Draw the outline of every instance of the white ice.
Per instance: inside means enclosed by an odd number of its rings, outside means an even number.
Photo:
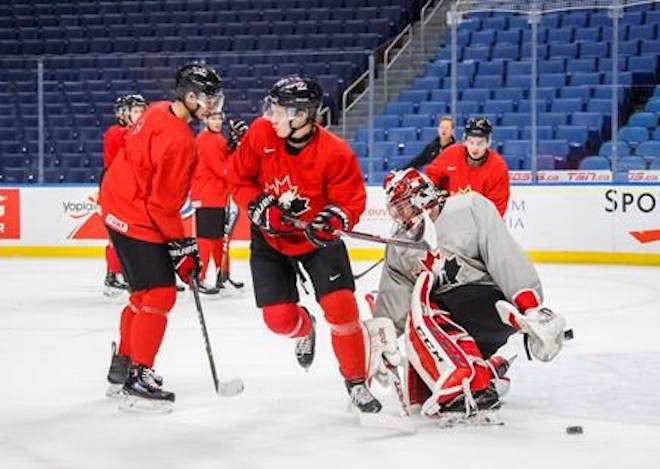
[[[457,468],[658,468],[660,451],[660,268],[596,266],[539,265],[548,305],[564,314],[576,335],[552,364],[528,362],[521,357],[511,369],[512,389],[500,413],[504,427],[442,429],[423,423],[416,435],[404,436],[391,431],[361,428],[347,409],[347,397],[331,350],[327,324],[320,320],[317,359],[307,374],[295,364],[292,342],[267,331],[253,302],[247,262],[233,261],[233,276],[248,283],[244,299],[203,300],[212,344],[222,378],[241,376],[247,385],[244,394],[231,399],[215,396],[192,299],[188,293],[179,296],[155,367],[178,396],[174,412],[168,415],[138,415],[117,411],[117,403],[104,398],[111,341],[117,339],[117,324],[123,300],[111,300],[101,295],[104,266],[102,260],[2,260],[0,267],[0,469],[31,468],[312,468]],[[377,270],[358,282],[359,297],[377,285]],[[388,412],[395,414],[398,405],[388,390],[377,390]],[[566,426],[582,425],[584,435],[566,435]],[[313,298],[302,295],[305,304],[322,317]],[[353,266],[359,272],[370,263],[360,262]],[[365,317],[367,304],[359,300]]]

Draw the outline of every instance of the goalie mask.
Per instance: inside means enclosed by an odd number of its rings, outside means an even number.
[[[384,181],[384,187],[386,195],[386,204],[389,213],[396,223],[405,229],[408,234],[415,235],[423,222],[423,211],[437,207],[441,208],[444,203],[444,194],[436,189],[432,181],[425,175],[414,168],[409,168],[401,171],[388,173]]]

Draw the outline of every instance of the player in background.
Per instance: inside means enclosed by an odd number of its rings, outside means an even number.
[[[251,226],[251,270],[256,303],[262,310],[264,322],[274,333],[296,339],[295,354],[299,364],[306,369],[312,364],[315,350],[315,318],[300,304],[296,282],[298,265],[302,264],[312,281],[317,299],[330,326],[332,346],[353,404],[361,412],[376,413],[382,406],[365,385],[366,375],[365,329],[360,320],[354,293],[354,281],[345,245],[336,236],[336,229],[349,230],[357,223],[365,208],[366,192],[356,157],[346,142],[314,122],[323,97],[320,85],[314,80],[294,75],[280,79],[270,90],[264,100],[263,115],[252,123],[239,148],[230,160],[228,176],[234,198],[240,207],[247,208]],[[304,231],[297,228],[288,217],[310,223]]]
[[[227,202],[229,193],[226,181],[226,169],[230,155],[233,151],[222,133],[224,114],[219,110],[207,116],[205,120],[205,127],[197,136],[195,141],[198,159],[191,184],[191,199],[195,212],[196,237],[199,248],[201,264],[199,289],[203,293],[211,295],[220,293],[219,286],[223,286],[221,269],[223,253],[223,241],[226,217],[229,216]],[[212,256],[217,270],[216,287],[205,282],[208,266]],[[241,120],[235,124],[232,120],[233,127],[242,129],[244,133],[248,128]],[[228,273],[229,259],[225,259],[225,264]],[[240,137],[230,139],[236,144]],[[231,127],[230,131],[234,136],[236,131]],[[234,282],[237,286],[242,287],[241,282]]]
[[[147,108],[147,103],[144,97],[140,94],[132,94],[125,97],[125,101],[127,105],[128,110],[127,117],[127,126],[130,127],[134,125],[139,119]]]
[[[398,335],[404,334],[408,363],[405,375],[407,400],[413,405],[421,405],[422,414],[434,417],[443,412],[462,411],[469,405],[482,410],[497,407],[508,382],[503,376],[509,363],[497,352],[517,329],[528,334],[531,353],[541,361],[549,361],[559,353],[563,343],[564,318],[543,305],[542,287],[534,267],[507,229],[492,203],[476,192],[446,198],[425,175],[412,168],[386,176],[385,185],[387,210],[398,226],[397,234],[416,239],[424,228],[425,213],[437,239],[437,250],[425,251],[388,245],[373,315],[389,318],[394,322]]]
[[[475,191],[483,195],[494,203],[499,213],[502,217],[506,211],[510,193],[508,170],[506,163],[498,152],[490,148],[491,142],[492,124],[484,117],[475,117],[468,120],[465,126],[465,133],[463,142],[452,145],[443,151],[426,167],[425,172],[428,176],[438,187],[447,191],[451,195]]]
[[[429,142],[417,156],[404,165],[403,169],[410,167],[419,169],[431,162],[441,152],[456,142],[454,135],[454,121],[452,117],[448,115],[444,115],[439,118],[437,124],[437,131],[438,137]]]
[[[129,285],[129,303],[121,313],[119,350],[113,355],[108,377],[112,391],[121,388],[121,408],[171,409],[175,394],[162,388],[162,379],[153,373],[154,362],[164,336],[168,315],[176,301],[175,272],[186,284],[199,271],[198,249],[194,239],[185,237],[180,209],[188,196],[196,157],[194,138],[189,122],[220,110],[224,101],[221,78],[213,69],[204,65],[188,64],[177,71],[175,82],[175,100],[153,103],[130,130],[123,148],[108,171],[102,184],[100,201],[104,220]]]
[[[103,136],[103,177],[124,144],[124,139],[129,122],[128,121],[129,110],[125,95],[116,99],[114,106],[114,110],[116,122],[107,129]],[[105,289],[104,295],[112,297],[118,295],[122,291],[128,289],[128,284],[118,276],[121,272],[120,263],[110,240],[106,247],[105,253],[106,265],[106,276],[104,282]]]

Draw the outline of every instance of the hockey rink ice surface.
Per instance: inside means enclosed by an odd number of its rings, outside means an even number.
[[[522,354],[511,369],[512,387],[499,414],[505,426],[442,429],[421,420],[416,435],[360,427],[348,409],[348,399],[331,350],[327,323],[319,321],[316,361],[307,374],[294,362],[293,342],[268,332],[254,304],[247,261],[234,261],[232,276],[247,283],[244,297],[203,301],[215,358],[222,378],[242,377],[247,389],[234,399],[215,396],[192,296],[180,293],[155,367],[168,388],[178,393],[173,414],[150,415],[119,412],[116,402],[104,397],[111,341],[117,339],[118,316],[125,299],[108,299],[101,294],[105,266],[101,259],[69,260],[1,259],[0,264],[0,468],[268,468],[345,469],[434,467],[449,468],[658,468],[660,452],[660,268],[538,264],[545,287],[547,305],[564,314],[576,337],[551,364],[526,361]],[[362,317],[368,317],[364,294],[377,286],[380,268],[357,282]],[[389,390],[374,388],[387,413],[396,414],[399,405]],[[564,429],[574,424],[584,427],[583,435],[568,435]],[[318,317],[321,312],[312,297],[301,297]],[[356,262],[353,270],[362,271],[370,262]],[[521,347],[519,338],[512,346]]]

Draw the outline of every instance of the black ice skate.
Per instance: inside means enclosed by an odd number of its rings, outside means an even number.
[[[123,355],[119,355],[117,352],[117,346],[115,342],[113,342],[111,347],[112,353],[111,362],[107,377],[109,384],[108,388],[106,392],[106,396],[112,398],[116,398],[120,397],[120,392],[128,377],[130,366],[130,357]]]
[[[107,272],[104,282],[105,289],[104,290],[104,295],[110,297],[116,297],[124,291],[128,290],[128,284],[118,278],[116,274],[111,272]]]
[[[221,294],[227,296],[232,296],[243,292],[244,284],[243,282],[232,280],[226,273],[222,273],[218,272],[216,283],[216,288],[219,289]]]
[[[307,371],[313,362],[315,354],[315,328],[316,322],[315,317],[308,312],[307,309],[303,308],[308,315],[311,321],[311,326],[310,331],[307,336],[296,339],[295,352],[296,359],[301,367],[302,367]]]
[[[171,412],[175,398],[175,393],[168,391],[161,389],[162,378],[159,380],[152,369],[146,367],[141,365],[132,365],[127,380],[122,389],[122,400],[119,407],[123,410],[155,412]]]
[[[375,398],[366,385],[365,381],[358,381],[354,382],[346,381],[345,384],[350,397],[353,407],[360,412],[365,413],[377,413],[381,411],[382,407],[381,403]]]
[[[491,410],[498,409],[501,405],[498,393],[493,382],[491,382],[487,388],[481,391],[475,392],[472,396],[472,398],[476,407],[473,411]],[[465,393],[461,393],[461,394],[446,404],[441,407],[441,412],[455,412],[466,413],[466,405],[465,401],[466,397]]]
[[[209,295],[216,295],[220,293],[220,289],[203,281],[200,280],[198,283],[199,292],[202,294]]]

